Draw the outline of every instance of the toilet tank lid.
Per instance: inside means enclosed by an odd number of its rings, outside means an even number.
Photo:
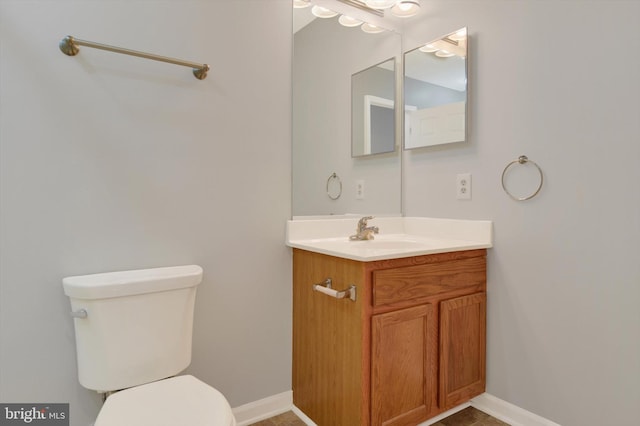
[[[132,295],[165,291],[197,286],[202,281],[203,269],[197,265],[179,266],[103,273],[63,278],[63,286],[65,294],[71,298],[82,299],[99,299],[128,296]]]

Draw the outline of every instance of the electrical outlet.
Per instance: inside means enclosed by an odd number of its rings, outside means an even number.
[[[362,200],[365,198],[364,193],[364,180],[357,180],[356,183],[356,199]]]
[[[464,173],[456,175],[456,198],[460,200],[471,200],[471,173]]]

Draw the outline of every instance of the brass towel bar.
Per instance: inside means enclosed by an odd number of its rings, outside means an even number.
[[[59,46],[60,50],[65,54],[69,56],[75,56],[79,51],[78,46],[84,46],[133,56],[189,67],[193,68],[193,73],[196,78],[200,80],[205,79],[210,68],[207,64],[201,64],[193,62],[180,60],[148,53],[108,45],[77,39],[71,36],[66,36],[60,41]]]

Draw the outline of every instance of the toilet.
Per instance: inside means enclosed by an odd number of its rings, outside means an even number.
[[[191,375],[178,375],[191,363],[192,332],[196,287],[202,280],[203,269],[195,265],[115,272],[63,278],[64,293],[70,298],[75,329],[79,383],[84,387],[108,395],[94,426],[235,426],[236,422],[229,403],[219,391]]]

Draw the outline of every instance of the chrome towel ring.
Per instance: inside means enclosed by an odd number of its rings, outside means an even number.
[[[525,155],[521,155],[518,159],[510,162],[505,168],[502,173],[501,181],[503,189],[511,198],[517,201],[523,201],[528,200],[536,196],[542,188],[544,179],[542,171],[538,164],[531,160]],[[527,196],[521,197],[517,197],[510,193],[505,184],[505,176],[508,170],[512,165],[517,164],[525,164],[530,163],[534,165],[538,169],[540,179],[539,184],[536,190],[531,194]]]
[[[331,200],[335,200],[339,199],[342,193],[342,182],[339,176],[334,172],[328,177],[326,184],[326,191],[328,196]],[[330,186],[333,181],[338,185],[337,189],[330,190]]]

